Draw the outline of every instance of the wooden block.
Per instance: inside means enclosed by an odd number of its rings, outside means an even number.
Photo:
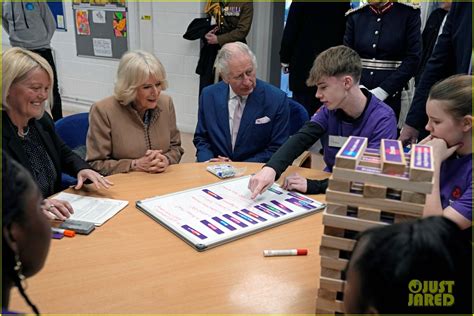
[[[351,183],[350,181],[338,180],[333,179],[332,175],[329,179],[329,182],[328,187],[336,191],[349,192],[350,190]]]
[[[365,184],[363,190],[363,196],[366,198],[384,198],[386,197],[387,187],[374,184]]]
[[[357,205],[360,207],[379,209],[397,214],[414,216],[415,217],[421,217],[423,213],[424,206],[423,205],[400,201],[388,199],[380,199],[374,198],[370,199],[366,199],[362,196],[356,194],[340,192],[335,192],[328,189],[326,192],[326,200],[339,201],[339,203],[346,203],[352,205]],[[323,221],[324,219],[324,215],[330,215],[328,214],[323,214]]]
[[[363,137],[350,136],[343,146],[341,148],[337,154],[336,157],[335,165],[342,168],[354,169],[357,165],[363,154],[366,148],[368,143],[368,139]]]
[[[338,204],[334,203],[330,203],[327,205],[326,212],[330,214],[343,215],[347,215],[347,206],[345,205]],[[348,191],[347,191],[345,192],[350,192]]]
[[[348,262],[348,260],[346,259],[337,259],[326,257],[321,257],[321,267],[335,269],[333,270],[343,271],[346,269]]]
[[[325,256],[335,258],[339,258],[340,251],[336,249],[326,248],[328,247],[321,246],[319,250],[320,257],[321,256]]]
[[[361,207],[358,210],[358,218],[374,221],[380,221],[381,217],[381,210],[374,209]]]
[[[415,203],[424,205],[426,200],[426,196],[425,194],[407,191],[402,191],[401,196],[401,201]]]
[[[379,157],[380,159],[380,150],[375,148],[366,148],[364,154],[364,156],[368,156]]]
[[[386,197],[389,199],[397,200],[401,200],[401,195],[402,191],[397,189],[389,188],[388,187]]]
[[[328,290],[333,291],[343,292],[344,288],[345,281],[341,280],[334,279],[321,276],[320,279],[320,288],[323,288]]]
[[[363,192],[364,184],[361,182],[352,182],[351,185],[350,192],[357,194],[363,194]]]
[[[345,251],[352,251],[357,241],[353,240],[344,238],[325,235],[323,235],[322,238],[321,242],[321,246],[325,246],[324,247],[337,249]]]
[[[369,155],[365,155],[365,152],[364,154],[360,160],[358,165],[361,166],[366,166],[370,167],[379,168],[381,167],[381,161],[379,156],[377,153],[377,156]]]
[[[321,276],[324,277],[339,280],[341,280],[342,277],[341,272],[340,270],[336,270],[332,268],[322,267],[321,268]]]
[[[407,165],[406,162],[402,144],[401,141],[389,139],[382,139],[381,143],[380,152],[382,168],[382,173],[387,174],[403,174]]]
[[[434,166],[433,155],[431,146],[421,145],[414,145],[411,151],[411,155],[409,175],[410,180],[415,181],[427,181],[431,182],[433,177],[434,170]]]
[[[337,292],[335,291],[330,291],[326,289],[320,288],[318,290],[318,298],[323,298],[331,300],[336,300],[337,294]]]
[[[372,227],[377,226],[383,226],[387,225],[386,223],[366,220],[357,218],[347,217],[329,214],[325,214],[323,217],[323,224],[332,226],[351,230],[360,232]]]
[[[333,301],[323,298],[318,298],[317,305],[317,307],[323,309],[327,310],[328,309],[333,310],[337,312],[343,313],[344,311],[344,305],[342,301],[337,300],[333,300]]]
[[[359,182],[369,183],[388,187],[403,190],[428,194],[432,192],[433,182],[420,182],[410,181],[408,177],[400,176],[387,175],[380,173],[380,170],[372,168],[362,167],[358,167],[354,170],[333,167],[333,178],[340,180],[345,180]],[[336,200],[332,202],[338,203]]]
[[[343,229],[333,227],[325,226],[323,231],[325,235],[340,237],[343,237],[344,235],[345,230]],[[338,215],[340,215],[339,213]]]

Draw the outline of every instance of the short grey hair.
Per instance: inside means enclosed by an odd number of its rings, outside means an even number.
[[[138,88],[148,80],[151,75],[161,82],[161,89],[165,90],[168,85],[166,78],[166,72],[164,67],[157,57],[150,53],[139,50],[135,51],[129,51],[123,55],[120,61],[117,73],[117,77],[114,90],[114,97],[123,105],[129,104],[135,100]]]
[[[3,93],[2,98],[3,105],[7,110],[9,106],[7,100],[11,86],[28,78],[29,74],[36,69],[42,69],[48,74],[50,81],[50,88],[48,94],[48,102],[51,107],[53,103],[53,98],[52,87],[54,80],[53,70],[47,61],[39,55],[28,50],[18,47],[14,47],[3,52],[2,57],[2,89]]]
[[[231,42],[233,43],[228,43],[223,46],[220,50],[217,55],[215,64],[216,72],[220,74],[223,78],[227,78],[229,73],[229,69],[228,64],[233,57],[237,55],[244,54],[251,58],[253,66],[255,72],[257,68],[257,61],[254,53],[250,49],[247,45],[241,42]]]

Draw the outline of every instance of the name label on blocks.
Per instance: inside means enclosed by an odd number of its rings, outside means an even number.
[[[400,141],[396,140],[383,139],[381,142],[381,148],[380,148],[382,164],[382,172],[385,174],[403,174],[405,170],[406,166],[406,161],[404,153],[402,144]]]
[[[417,181],[431,181],[434,171],[432,147],[425,145],[414,145],[411,151],[410,171],[409,176],[410,180]]]
[[[339,151],[336,156],[336,166],[341,168],[354,169],[363,155],[368,143],[368,139],[364,137],[360,137],[350,136],[349,138],[343,146]]]

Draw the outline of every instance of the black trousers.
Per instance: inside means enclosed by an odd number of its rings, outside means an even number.
[[[52,68],[54,77],[53,88],[53,105],[51,111],[54,122],[60,119],[63,117],[62,112],[62,103],[61,98],[58,87],[57,73],[51,49],[45,49],[31,50],[46,59]]]

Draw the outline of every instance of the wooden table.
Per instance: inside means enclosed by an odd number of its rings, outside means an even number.
[[[205,171],[206,164],[191,163],[171,166],[165,173],[152,175],[138,172],[114,175],[109,178],[116,184],[111,190],[91,191],[82,190],[78,193],[110,198],[130,200],[129,206],[88,236],[77,236],[71,239],[53,240],[48,258],[44,268],[39,274],[28,280],[29,286],[27,293],[42,313],[235,313],[243,314],[274,313],[290,314],[297,313],[314,313],[320,270],[318,250],[322,233],[321,212],[244,238],[203,252],[198,252],[135,207],[136,200],[183,190],[220,181],[216,177]],[[287,249],[292,248],[308,248],[309,256],[264,258],[262,254],[263,249]],[[304,176],[321,179],[328,176],[324,172],[310,169],[290,167],[286,173],[297,171]],[[11,310],[31,312],[15,290],[10,305]],[[261,164],[233,163],[237,167],[246,167],[246,174],[254,173],[261,168]],[[324,195],[312,196],[320,201],[324,201]]]

